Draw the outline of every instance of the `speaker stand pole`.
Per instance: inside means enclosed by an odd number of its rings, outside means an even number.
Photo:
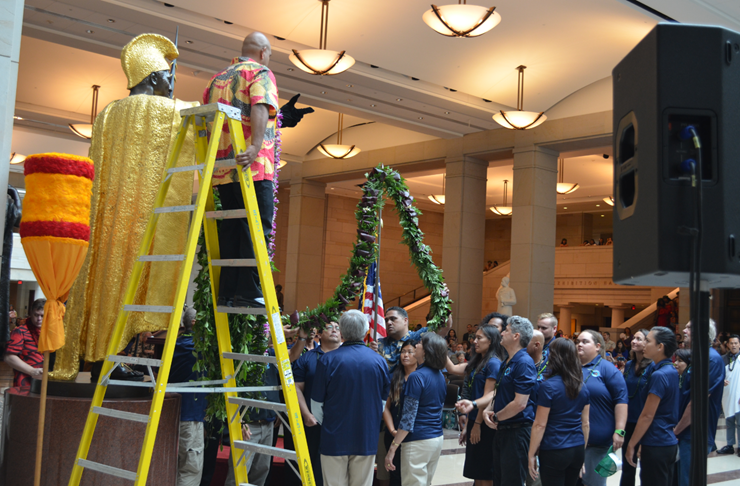
[[[709,340],[709,302],[710,292],[706,281],[701,281],[697,303],[695,294],[691,296],[691,324],[692,360],[691,395],[691,470],[689,483],[693,486],[707,486],[708,427],[709,359],[709,349],[711,344]]]

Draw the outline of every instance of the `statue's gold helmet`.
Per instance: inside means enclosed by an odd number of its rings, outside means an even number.
[[[121,60],[122,68],[128,79],[127,89],[131,89],[137,85],[149,75],[154,72],[170,69],[170,62],[179,56],[178,49],[169,39],[161,35],[148,33],[140,35],[131,40],[123,49],[121,53]]]

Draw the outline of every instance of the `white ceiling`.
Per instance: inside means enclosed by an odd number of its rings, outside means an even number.
[[[660,19],[626,0],[496,0],[495,6],[503,21],[494,30],[476,39],[450,39],[433,32],[420,20],[430,0],[330,0],[329,49],[345,50],[358,61],[350,71],[334,77],[315,77],[294,69],[287,57],[291,48],[317,47],[320,12],[319,0],[169,0],[172,9],[157,0],[26,0],[16,110],[16,114],[31,120],[16,123],[65,133],[67,123],[88,120],[92,84],[101,85],[99,110],[109,102],[127,95],[119,60],[120,50],[134,35],[153,31],[174,39],[175,26],[180,26],[177,98],[198,101],[208,79],[238,55],[244,35],[256,29],[268,34],[273,45],[272,64],[283,100],[301,92],[301,102],[317,109],[296,128],[283,131],[283,153],[288,161],[298,162],[315,156],[314,146],[335,134],[337,112],[345,112],[345,126],[363,125],[346,131],[345,140],[366,150],[436,138],[454,138],[483,130],[500,129],[490,116],[498,109],[516,105],[516,66],[526,64],[524,109],[546,111],[551,119],[607,110],[611,107],[610,71]],[[678,21],[720,25],[740,31],[740,3],[736,0],[645,0],[641,2]],[[559,197],[559,204],[592,204],[611,191],[611,161],[598,155],[566,159],[566,180],[580,183],[582,188],[571,196]],[[511,177],[511,162],[501,161],[489,169],[488,204],[501,202],[501,180]],[[416,173],[408,180],[416,197],[441,192],[441,176],[437,173]],[[352,191],[355,180],[332,185],[334,191]],[[490,6],[494,0],[470,0],[476,4]]]

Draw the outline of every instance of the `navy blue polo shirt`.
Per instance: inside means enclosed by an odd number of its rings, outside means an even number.
[[[628,414],[627,423],[637,423],[638,420],[644,406],[644,396],[642,392],[646,384],[648,374],[647,369],[641,370],[640,376],[636,375],[635,370],[636,363],[633,359],[626,364],[623,372],[623,376],[626,384],[628,396]]]
[[[666,359],[651,368],[647,386],[642,392],[646,400],[651,393],[661,399],[654,416],[653,420],[640,443],[647,446],[668,446],[677,444],[677,440],[673,430],[678,422],[679,404],[679,380],[678,373],[673,366],[670,359]]]
[[[304,383],[303,394],[309,410],[311,410],[311,400],[314,378],[318,361],[322,359],[322,356],[326,353],[317,345],[314,349],[307,352],[300,356],[292,365],[294,379],[296,383]]]
[[[185,383],[198,380],[200,375],[192,370],[197,360],[195,353],[193,338],[191,334],[183,334],[177,338],[169,376],[169,383]],[[180,421],[185,422],[189,421],[200,422],[204,422],[207,405],[207,395],[200,393],[181,393],[181,400]]]
[[[422,365],[409,375],[404,387],[404,400],[411,398],[418,401],[418,408],[412,430],[403,441],[407,442],[424,440],[443,436],[442,421],[442,412],[447,390],[446,382],[441,371]]]
[[[478,372],[472,371],[466,382],[466,386],[470,390],[469,398],[471,401],[483,397],[485,390],[485,384],[488,379],[497,380],[500,370],[501,362],[497,357],[493,356],[489,360],[487,364]],[[476,420],[478,411],[479,410],[475,409],[468,414],[468,420]]]
[[[724,362],[719,354],[714,348],[710,348],[709,353],[709,405],[708,409],[709,429],[709,445],[712,450],[716,448],[715,439],[719,416],[722,410],[722,396],[724,388],[725,372]]]
[[[584,380],[590,396],[590,421],[589,444],[596,446],[608,446],[612,444],[612,439],[615,429],[615,405],[620,404],[628,404],[627,389],[624,378],[617,368],[608,361],[598,356],[582,368]]]
[[[566,394],[566,389],[561,376],[557,375],[549,378],[541,383],[538,393],[537,406],[545,407],[550,409],[545,432],[543,436],[540,448],[542,450],[555,450],[585,445],[582,427],[582,412],[584,407],[590,403],[588,388],[583,385],[576,399],[572,399]]]
[[[322,425],[320,453],[329,456],[358,455],[373,455],[377,454],[378,434],[385,402],[389,394],[390,381],[385,360],[361,342],[347,342],[330,353],[326,353],[317,363],[312,392],[311,399],[323,403],[323,421]]]
[[[400,358],[400,354],[404,343],[410,340],[419,341],[424,333],[428,332],[428,328],[425,327],[417,331],[408,331],[405,336],[398,340],[393,339],[390,336],[378,339],[378,351],[385,359],[389,368],[393,370],[398,363]]]
[[[679,413],[678,417],[679,421],[683,416],[691,399],[691,367],[689,366],[679,378]],[[691,436],[691,428],[689,424],[678,436],[678,439],[682,440],[686,439],[689,440]]]
[[[502,365],[497,384],[497,394],[494,403],[494,412],[498,413],[507,405],[514,400],[516,393],[529,396],[527,405],[523,411],[511,418],[500,422],[502,424],[511,424],[525,422],[533,423],[535,414],[533,400],[531,396],[536,384],[537,374],[535,364],[524,347]]]

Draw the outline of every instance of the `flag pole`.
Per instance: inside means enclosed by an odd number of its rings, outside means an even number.
[[[379,285],[379,263],[381,239],[382,221],[382,204],[378,210],[377,242],[377,252],[375,262],[376,266],[375,270],[373,287],[374,291],[374,299],[372,319],[373,321],[373,340],[377,342],[377,335],[378,317],[377,311],[378,307]]]
[[[41,471],[43,451],[43,445],[45,422],[46,402],[49,360],[50,355],[49,351],[45,351],[44,354],[43,367],[42,384],[40,401],[38,427],[37,432],[37,439],[36,456],[34,476],[34,486],[40,486],[41,476]]]

